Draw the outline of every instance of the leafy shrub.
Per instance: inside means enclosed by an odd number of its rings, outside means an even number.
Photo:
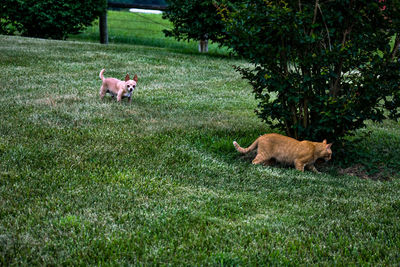
[[[9,29],[13,29],[10,25],[14,26],[19,33],[24,36],[58,39],[65,39],[68,34],[78,33],[93,22],[106,8],[106,0],[86,0],[88,1],[64,0],[57,1],[49,0],[43,0],[39,1],[29,0],[3,0],[2,4],[0,32],[4,34],[13,34]]]
[[[236,68],[250,83],[259,102],[256,112],[260,118],[272,127],[284,131],[290,136],[300,139],[321,140],[325,138],[336,140],[363,126],[366,119],[379,122],[388,117],[396,119],[400,117],[400,68],[398,48],[400,44],[400,8],[398,0],[388,1],[377,1],[371,0],[349,1],[344,0],[328,1],[316,0],[312,1],[292,0],[280,1],[244,0],[234,4],[227,2],[220,6],[220,13],[226,26],[227,41],[226,45],[255,65],[255,68]]]
[[[224,25],[217,11],[217,9],[212,0],[194,0],[190,1],[182,0],[167,0],[168,7],[163,14],[163,19],[169,19],[173,25],[173,30],[165,30],[164,33],[169,37],[174,37],[178,40],[210,40],[218,42],[222,39],[223,34]]]
[[[148,5],[157,5],[164,6],[166,5],[165,0],[108,0],[109,3],[116,3],[131,4]]]

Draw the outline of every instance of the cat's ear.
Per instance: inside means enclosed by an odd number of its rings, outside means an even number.
[[[327,140],[325,138],[322,143],[325,144],[327,144]]]
[[[329,144],[326,145],[326,150],[330,149],[333,143],[331,143]]]

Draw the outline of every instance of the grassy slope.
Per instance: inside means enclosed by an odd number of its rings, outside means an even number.
[[[198,50],[198,42],[192,41],[189,42],[185,41],[179,42],[172,38],[165,38],[163,30],[172,28],[172,24],[167,20],[162,19],[162,15],[156,14],[145,14],[108,10],[108,25],[109,43],[126,43],[144,45],[167,48],[187,52],[192,52]],[[82,40],[86,41],[99,42],[99,30],[98,21],[95,21],[93,26],[87,28],[83,33],[69,37],[72,40]],[[218,45],[210,43],[209,48],[209,53],[213,54],[218,53],[226,53],[226,48],[218,48]]]
[[[231,65],[245,63],[231,59],[177,53],[167,49],[122,45],[103,46],[96,44],[63,42],[0,36],[0,178],[0,264],[21,263],[88,264],[111,263],[230,264],[347,264],[351,263],[394,264],[400,262],[400,215],[399,178],[388,182],[377,182],[329,173],[315,175],[309,172],[300,173],[292,169],[253,166],[235,153],[231,142],[236,139],[246,146],[257,136],[268,131],[252,112],[256,104],[246,83],[232,69]],[[120,104],[108,98],[102,102],[97,95],[100,84],[98,73],[105,66],[106,76],[123,77],[126,71],[139,74],[139,84],[131,105],[124,102]],[[373,142],[389,136],[398,149],[398,124],[388,122],[382,126],[370,126],[373,138],[365,141],[369,149],[391,150],[392,142],[381,142],[378,146]]]

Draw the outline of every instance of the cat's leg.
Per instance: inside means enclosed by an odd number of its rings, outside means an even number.
[[[263,165],[266,166],[271,166],[272,164],[271,160],[267,160],[263,162]]]
[[[315,173],[321,173],[315,168],[314,164],[309,164],[311,165],[307,165],[307,168]]]
[[[299,160],[295,160],[295,168],[300,171],[303,172],[304,172],[304,170],[305,164]]]
[[[252,164],[258,164],[262,163],[266,161],[269,161],[269,158],[267,158],[262,154],[261,153],[257,154],[257,155],[252,162]]]

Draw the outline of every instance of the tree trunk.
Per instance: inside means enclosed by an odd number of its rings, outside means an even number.
[[[208,34],[205,34],[201,40],[199,42],[199,52],[202,53],[207,53],[208,51]]]
[[[208,40],[200,40],[199,43],[199,52],[203,53],[207,53],[208,51]]]
[[[108,36],[107,19],[107,10],[103,10],[105,11],[100,15],[99,19],[99,23],[100,39],[100,43],[103,44],[108,44]]]

